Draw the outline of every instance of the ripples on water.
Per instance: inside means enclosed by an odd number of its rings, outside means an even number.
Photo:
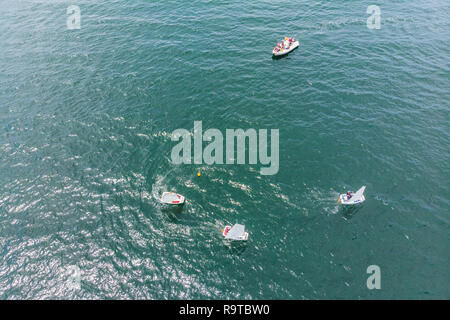
[[[82,10],[82,30],[66,31],[66,1],[7,1],[0,12],[0,122],[0,175],[0,297],[4,299],[35,298],[150,298],[154,299],[199,298],[439,298],[447,298],[448,232],[449,125],[448,120],[449,4],[424,1],[381,2],[382,30],[369,30],[365,27],[367,2],[239,1],[77,1]],[[194,120],[203,120],[203,128],[280,128],[280,172],[272,177],[260,176],[258,166],[177,166],[170,164],[171,132],[176,128],[192,129]],[[222,227],[237,222],[245,223],[251,238],[244,248],[228,248],[221,240]],[[359,210],[343,211],[336,202],[339,193],[367,184],[367,201]],[[271,60],[271,48],[286,32],[300,38],[301,47],[283,60]],[[187,203],[180,214],[163,210],[156,200],[165,189],[185,194]],[[371,292],[365,288],[366,269],[369,264],[380,264],[383,274],[383,291]],[[81,290],[67,287],[67,267],[78,266],[81,271]]]

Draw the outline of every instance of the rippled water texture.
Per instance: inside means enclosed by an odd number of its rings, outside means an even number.
[[[445,1],[377,1],[381,9],[381,30],[366,28],[368,1],[222,1],[99,1],[30,1],[2,0],[0,16],[0,299],[38,298],[211,299],[308,299],[449,298],[449,204],[450,153],[449,108],[450,4]],[[280,129],[280,171],[274,176],[260,176],[260,165],[174,165],[170,160],[172,131],[181,127],[191,131],[195,120],[203,120],[203,128]],[[221,228],[237,222],[245,224],[250,236],[247,245],[229,248],[222,241]],[[366,202],[356,210],[342,210],[336,201],[340,193],[367,185]],[[156,199],[166,189],[184,194],[188,202],[180,213],[163,210]],[[287,34],[300,39],[300,47],[284,59],[271,59],[272,46]],[[81,30],[66,30],[67,6],[75,4],[81,7]],[[366,289],[367,267],[373,264],[381,267],[381,290]],[[68,285],[73,267],[81,270],[79,289]]]

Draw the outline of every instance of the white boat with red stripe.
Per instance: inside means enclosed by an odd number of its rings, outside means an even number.
[[[185,200],[184,196],[181,195],[173,192],[163,192],[162,197],[161,195],[160,201],[165,204],[172,205],[180,205],[184,204]]]

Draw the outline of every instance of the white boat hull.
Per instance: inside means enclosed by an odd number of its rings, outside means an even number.
[[[232,241],[247,241],[248,239],[248,232],[244,232],[244,234],[238,239],[227,239],[225,240]],[[226,226],[222,231],[224,238],[226,238],[228,231],[233,227],[229,226]]]
[[[359,204],[365,201],[365,199],[364,192],[366,187],[364,186],[357,191],[357,192],[353,194],[351,198],[349,200],[347,194],[341,194],[338,200],[342,205],[354,205]]]
[[[185,200],[184,196],[171,192],[164,192],[161,197],[160,199],[161,203],[169,205],[183,205],[185,201]]]
[[[292,43],[288,49],[282,49],[279,51],[277,51],[273,50],[273,56],[283,56],[291,52],[296,49],[299,45],[299,41],[296,41]]]
[[[342,205],[353,205],[361,203],[365,201],[365,197],[363,196],[357,199],[354,199],[354,197],[347,199],[347,195],[345,194],[340,195],[340,198],[339,198]]]

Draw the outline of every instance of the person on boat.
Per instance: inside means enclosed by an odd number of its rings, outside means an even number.
[[[350,191],[347,191],[347,200],[349,200],[352,196]]]
[[[289,38],[289,43],[292,43],[292,37]]]

